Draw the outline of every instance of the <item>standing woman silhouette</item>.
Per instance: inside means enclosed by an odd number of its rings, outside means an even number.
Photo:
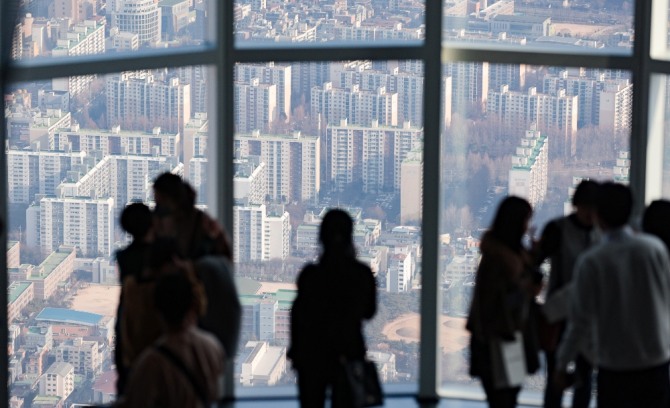
[[[319,236],[323,251],[318,262],[306,265],[299,274],[297,285],[298,291],[291,313],[291,344],[288,354],[297,373],[301,408],[324,408],[327,388],[331,388],[332,408],[352,407],[337,378],[342,372],[342,359],[363,359],[366,351],[362,330],[362,321],[373,317],[376,311],[376,289],[375,280],[370,268],[357,260],[352,238],[353,221],[345,211],[335,209],[328,212],[323,219]]]
[[[538,367],[536,342],[534,338],[531,316],[532,299],[537,295],[541,288],[542,275],[532,267],[532,259],[522,243],[523,237],[527,230],[532,214],[532,207],[526,200],[511,195],[501,202],[492,225],[482,238],[480,247],[482,255],[476,277],[473,298],[466,328],[471,332],[470,357],[470,375],[479,378],[486,394],[489,408],[511,408],[516,407],[520,386],[507,384],[501,369],[495,369],[502,366],[499,346],[504,342],[514,341],[516,332],[523,332],[526,372],[534,372]]]

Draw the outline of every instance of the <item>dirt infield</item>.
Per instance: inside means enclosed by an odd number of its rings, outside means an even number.
[[[467,347],[469,339],[469,334],[465,329],[465,319],[461,318],[442,316],[440,320],[440,343],[443,353],[450,353],[459,351]],[[382,334],[392,341],[419,342],[420,338],[420,316],[415,313],[410,313],[401,316],[395,320],[387,324],[382,330]]]
[[[609,28],[609,26],[597,25],[586,24],[566,23],[553,23],[552,25],[555,33],[558,34],[560,33],[569,34],[574,37],[580,38],[587,37],[601,33],[605,29]]]
[[[258,294],[263,293],[273,293],[280,289],[294,290],[298,289],[294,283],[274,282],[259,282],[261,285],[260,289],[257,292]]]
[[[72,299],[71,309],[89,312],[107,316],[115,316],[119,299],[120,285],[102,285],[92,284],[87,287],[80,289]]]

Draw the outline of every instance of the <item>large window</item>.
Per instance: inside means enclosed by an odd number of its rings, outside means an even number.
[[[502,64],[473,62],[469,63],[446,63],[443,68],[443,82],[447,84],[445,102],[451,105],[452,116],[443,123],[441,185],[439,275],[442,297],[442,314],[439,321],[442,378],[441,383],[446,389],[460,393],[473,393],[480,385],[469,377],[469,333],[465,328],[465,321],[470,307],[476,272],[480,259],[479,240],[492,221],[499,203],[508,194],[524,197],[532,204],[534,212],[531,224],[534,236],[538,237],[549,220],[572,212],[570,201],[575,187],[582,179],[609,180],[628,183],[631,163],[629,142],[631,127],[633,88],[630,72],[614,70]],[[524,388],[527,401],[539,402],[545,385],[545,372],[543,367],[536,375],[529,378]],[[488,88],[465,96],[452,85],[465,82],[488,83]]]
[[[366,327],[369,355],[379,366],[385,383],[416,383],[418,371],[419,315],[419,290],[421,282],[421,180],[423,157],[423,65],[416,61],[379,61],[358,60],[322,63],[280,63],[236,64],[235,69],[235,108],[233,240],[237,274],[242,281],[244,308],[239,383],[243,386],[288,384],[295,381],[289,369],[272,379],[270,371],[278,364],[273,359],[284,356],[289,342],[289,313],[295,293],[296,275],[305,263],[315,260],[319,254],[318,232],[322,217],[329,208],[338,207],[346,209],[355,221],[354,238],[358,257],[371,266],[376,277],[380,302],[378,315]],[[254,353],[259,341],[268,346]]]
[[[570,210],[568,199],[579,178],[614,179],[632,185],[639,208],[650,199],[670,196],[667,138],[668,85],[667,39],[668,1],[348,0],[312,1],[241,0],[218,2],[203,0],[19,0],[2,2],[3,80],[5,149],[0,154],[8,184],[0,184],[6,230],[8,355],[0,357],[13,401],[84,403],[114,398],[112,359],[113,320],[119,287],[112,253],[128,241],[117,226],[118,211],[131,200],[151,201],[150,180],[164,169],[182,174],[197,188],[198,204],[219,219],[233,238],[236,277],[244,311],[241,349],[227,378],[227,393],[250,397],[295,392],[295,379],[285,358],[290,310],[299,268],[319,255],[315,237],[324,208],[345,207],[356,220],[357,255],[375,270],[380,296],[379,315],[365,327],[370,357],[378,363],[387,393],[414,392],[426,400],[446,395],[481,396],[479,386],[467,376],[469,334],[463,329],[479,255],[476,245],[505,194],[526,196],[536,208],[533,223],[539,233],[546,221]],[[73,387],[54,391],[45,374],[56,361],[69,364],[63,372]],[[545,378],[540,374],[529,379],[526,396],[536,401]],[[10,3],[21,5],[12,15]]]

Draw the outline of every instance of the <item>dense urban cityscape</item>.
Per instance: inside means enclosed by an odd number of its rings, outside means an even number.
[[[236,64],[234,85],[235,163],[232,237],[237,285],[243,307],[241,352],[236,357],[235,382],[242,386],[292,385],[296,382],[286,358],[291,304],[296,295],[295,278],[302,265],[318,257],[318,228],[327,208],[344,207],[354,219],[357,256],[375,272],[381,299],[377,316],[366,327],[369,357],[376,362],[384,383],[416,383],[418,363],[423,159],[423,111],[424,67],[420,61],[356,61]],[[194,186],[201,209],[210,202],[208,140],[230,136],[209,133],[211,88],[217,73],[204,65],[178,68],[63,78],[14,85],[4,99],[8,134],[9,242],[8,249],[11,407],[68,407],[75,403],[104,403],[114,400],[116,376],[113,365],[114,323],[120,283],[113,253],[129,243],[117,220],[124,205],[136,201],[152,203],[152,181],[163,172],[177,173]],[[468,333],[463,329],[479,259],[478,242],[500,199],[508,194],[526,197],[536,210],[533,225],[540,229],[548,219],[570,211],[569,200],[576,184],[583,178],[628,182],[633,85],[627,71],[444,61],[440,106],[442,134],[441,212],[440,273],[444,304],[440,321],[443,384],[473,385],[467,371]],[[201,0],[23,0],[22,17],[15,30],[12,59],[21,60],[198,46],[208,41],[209,5]],[[447,0],[444,7],[444,43],[489,45],[558,51],[631,53],[634,38],[631,1],[616,0],[581,1]],[[236,41],[241,44],[422,41],[425,34],[423,0],[238,0],[234,6]],[[540,375],[529,388],[542,388]]]

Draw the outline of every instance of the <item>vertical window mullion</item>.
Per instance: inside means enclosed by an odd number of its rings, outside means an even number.
[[[424,83],[424,154],[423,177],[422,222],[422,266],[421,315],[421,329],[419,379],[419,387],[418,400],[427,402],[437,401],[439,397],[438,392],[439,382],[438,327],[440,296],[438,265],[439,241],[440,167],[441,137],[440,133],[441,69],[442,1],[427,1],[425,5],[426,9],[426,37],[424,47],[425,78]]]

